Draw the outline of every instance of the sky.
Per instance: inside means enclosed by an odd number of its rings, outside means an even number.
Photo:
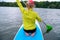
[[[17,0],[0,0],[1,3],[3,1],[8,2],[15,2]],[[39,2],[42,1],[51,1],[49,2],[54,1],[60,1],[60,0],[34,0]]]

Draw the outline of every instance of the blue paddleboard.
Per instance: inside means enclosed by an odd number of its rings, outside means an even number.
[[[37,29],[35,34],[32,38],[32,36],[26,36],[24,30],[23,29],[23,25],[21,26],[13,40],[44,40],[42,32],[40,27],[38,23],[38,21],[36,21],[36,27]]]

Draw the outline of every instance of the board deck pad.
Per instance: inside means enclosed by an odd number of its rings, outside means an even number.
[[[24,30],[23,29],[23,25],[21,26],[13,40],[44,40],[42,32],[40,27],[39,27],[37,23],[36,24],[36,28],[37,28],[34,36],[33,37],[31,36],[26,36]]]

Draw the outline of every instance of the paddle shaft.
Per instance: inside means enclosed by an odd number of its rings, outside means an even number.
[[[21,0],[25,5],[27,4],[25,2]]]
[[[42,22],[46,25],[47,25],[43,20]]]

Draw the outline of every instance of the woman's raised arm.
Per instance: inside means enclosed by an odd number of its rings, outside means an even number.
[[[16,0],[17,4],[18,4],[19,8],[21,11],[21,12],[25,12],[23,11],[25,10],[20,1],[22,0],[18,1],[20,0]]]

